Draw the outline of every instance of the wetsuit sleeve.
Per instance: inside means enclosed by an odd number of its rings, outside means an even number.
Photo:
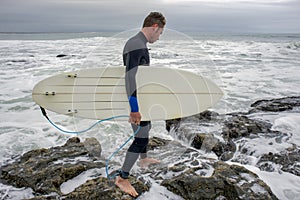
[[[139,112],[139,109],[137,97],[136,79],[136,75],[141,58],[141,51],[143,50],[133,50],[135,51],[128,52],[125,56],[126,71],[125,78],[126,90],[129,102],[131,108],[131,112]]]

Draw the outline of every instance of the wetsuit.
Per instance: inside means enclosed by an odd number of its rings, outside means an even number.
[[[148,42],[145,36],[142,32],[140,32],[133,37],[129,39],[125,45],[123,52],[123,62],[126,67],[126,71],[125,80],[127,94],[131,110],[131,112],[139,112],[138,100],[137,99],[138,92],[136,86],[136,75],[139,65],[150,65],[150,59],[148,49],[146,44]],[[124,163],[120,172],[120,176],[123,178],[128,178],[129,172],[135,163],[139,156],[143,159],[147,157],[147,147],[149,140],[149,132],[151,128],[151,121],[141,121],[140,124],[141,128],[135,137],[133,142],[129,148],[126,155]],[[133,131],[137,131],[137,125],[132,124]]]

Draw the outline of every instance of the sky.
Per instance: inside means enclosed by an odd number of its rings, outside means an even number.
[[[88,32],[111,31],[124,31],[141,27],[143,20],[148,13],[152,11],[159,11],[163,13],[167,20],[167,28],[179,31],[188,32],[218,32],[241,33],[300,33],[300,0],[150,0],[47,0],[0,0],[0,32]]]

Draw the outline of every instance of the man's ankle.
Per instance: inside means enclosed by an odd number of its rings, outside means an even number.
[[[126,172],[122,170],[119,170],[118,172],[120,177],[123,179],[128,179],[129,175],[129,172]]]

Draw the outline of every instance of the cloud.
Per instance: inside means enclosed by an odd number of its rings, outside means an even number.
[[[300,18],[300,13],[298,8],[300,8],[299,3],[295,1],[274,1],[276,2],[268,1],[260,2],[254,1],[243,1],[230,1],[230,3],[223,3],[219,1],[194,1],[189,4],[184,4],[182,1],[177,3],[182,5],[180,17],[174,12],[169,13],[173,20],[177,22],[175,25],[176,27],[179,23],[181,28],[187,30],[196,29],[202,31],[245,32],[300,32],[300,26],[297,22]],[[199,12],[194,12],[196,7]],[[173,11],[176,11],[175,4]]]
[[[0,32],[76,32],[93,31],[114,30],[118,31],[141,27],[142,21],[147,14],[151,11],[160,11],[164,13],[167,19],[167,26],[169,28],[181,31],[215,31],[238,32],[300,32],[299,21],[300,15],[299,10],[300,4],[296,1],[291,1],[269,0],[265,1],[251,0],[191,0],[173,0],[166,1],[154,0],[150,1],[130,0],[35,0],[1,0],[0,7]]]

